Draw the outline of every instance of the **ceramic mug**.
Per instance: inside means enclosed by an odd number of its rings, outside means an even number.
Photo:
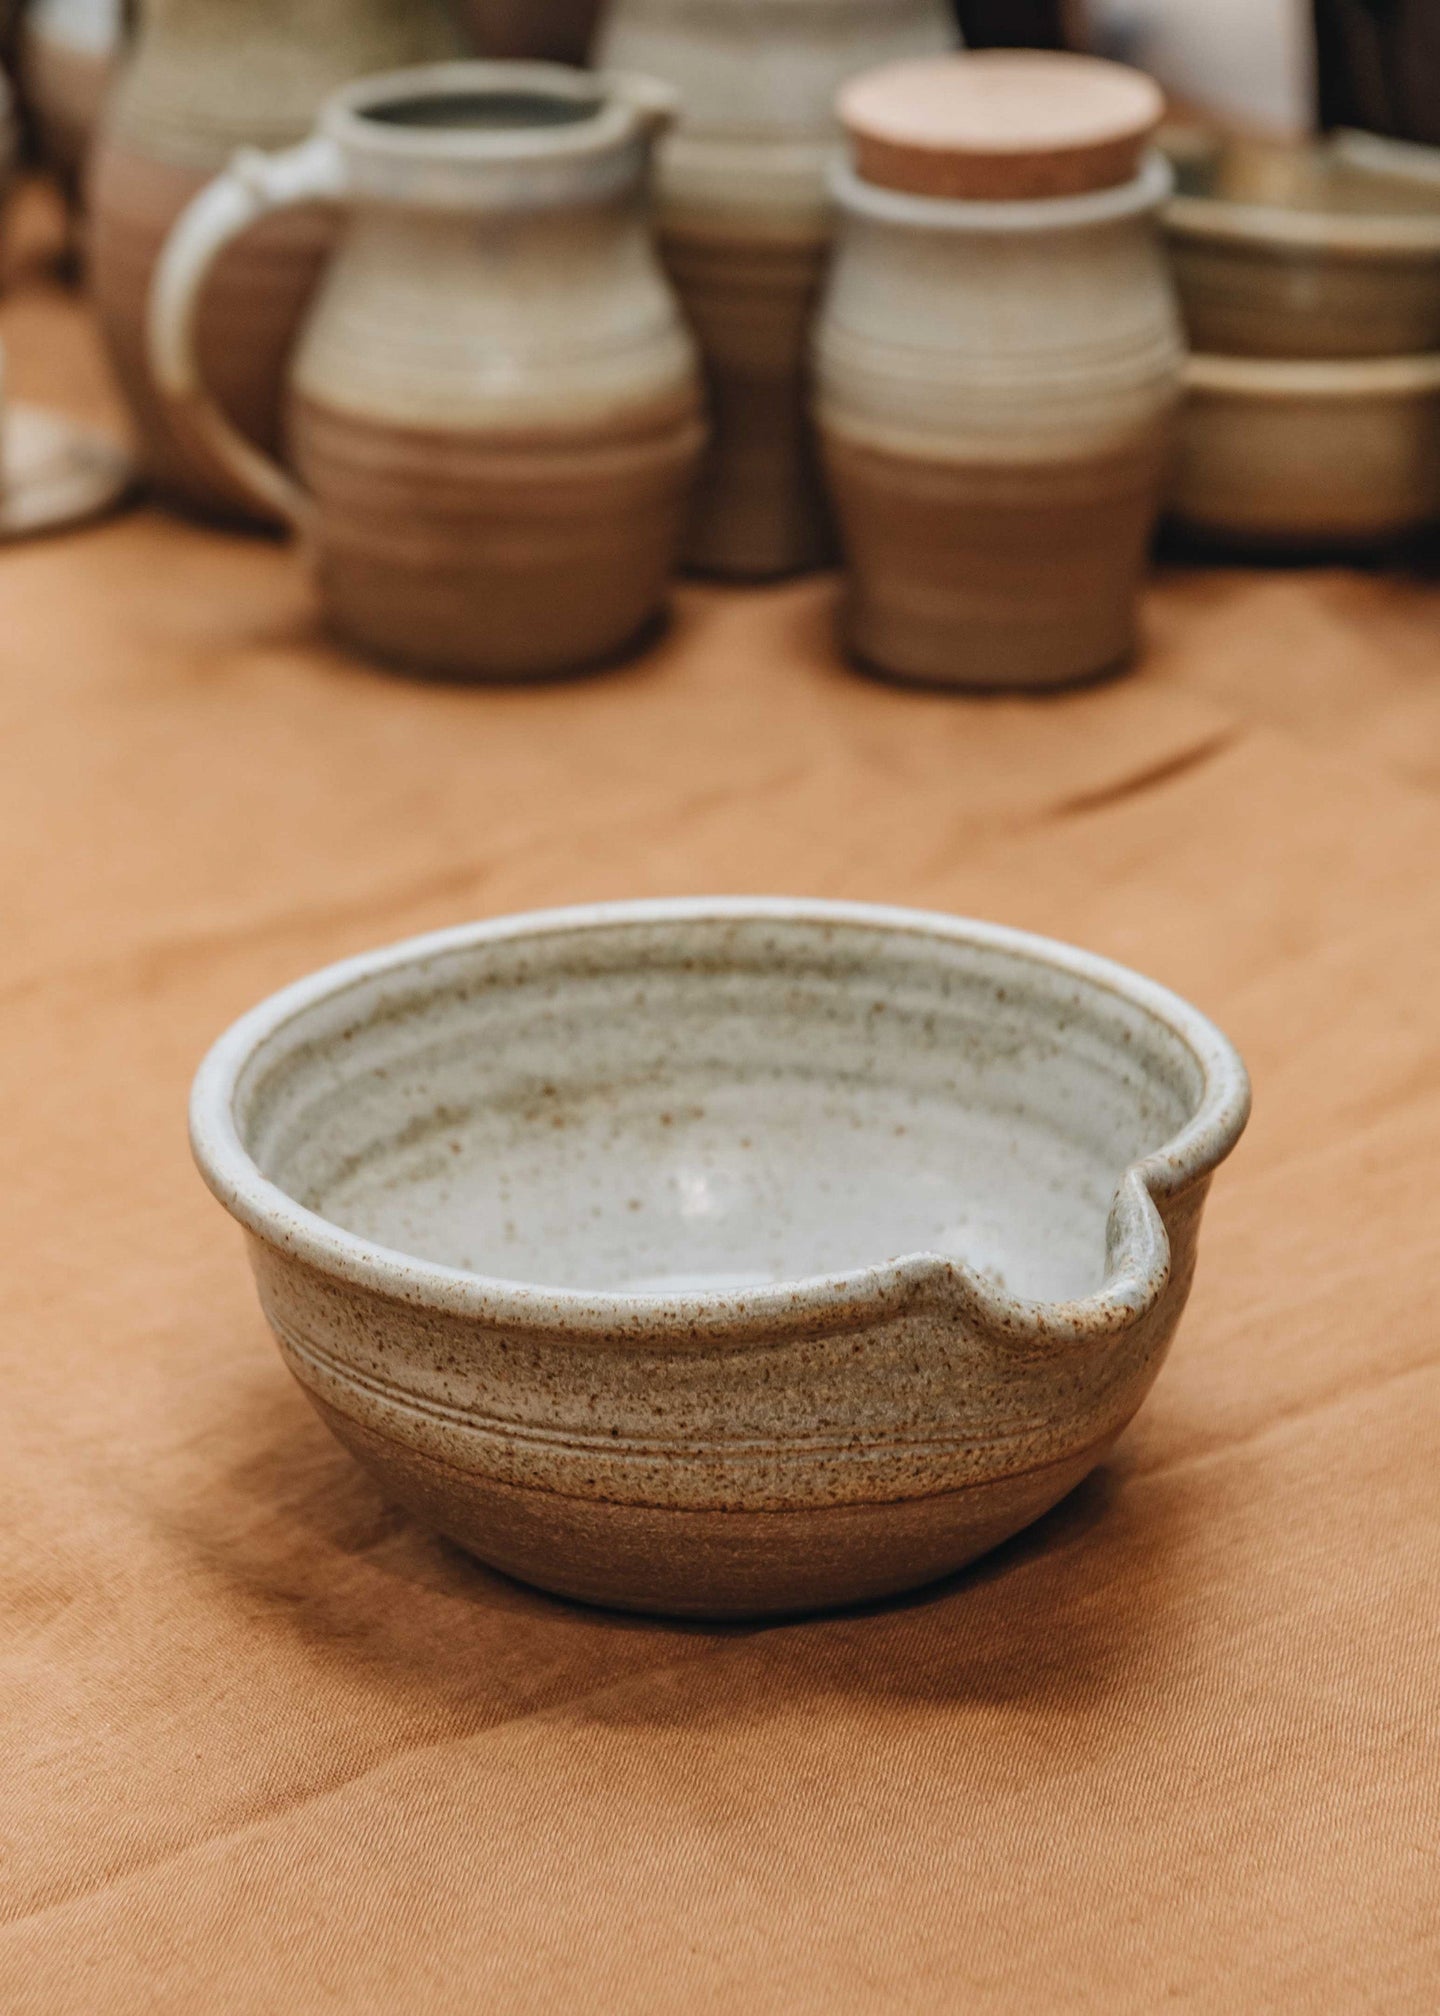
[[[278,512],[306,535],[329,623],[346,639],[379,658],[448,677],[539,677],[607,657],[637,638],[661,607],[704,437],[697,356],[647,234],[645,199],[652,141],[673,116],[669,91],[647,80],[535,62],[434,65],[366,80],[333,96],[310,140],[278,154],[242,153],[180,219],[162,257],[151,299],[151,366],[175,416],[261,506]],[[289,425],[296,479],[236,432],[206,388],[196,355],[196,310],[207,273],[224,247],[260,217],[317,200],[343,208],[346,225],[302,331],[289,376]]]

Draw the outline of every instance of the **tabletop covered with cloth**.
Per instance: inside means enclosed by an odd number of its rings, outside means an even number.
[[[1438,1998],[1440,1355],[1440,591],[1423,569],[1162,568],[1147,595],[1144,656],[1131,677],[1038,700],[967,698],[886,687],[845,668],[832,649],[833,578],[759,590],[683,589],[669,631],[630,667],[535,690],[448,690],[365,669],[325,639],[294,553],[141,512],[0,555],[4,959],[0,964],[0,1109],[5,1115],[0,1694],[0,2005],[12,2016],[365,2012],[1060,2012],[1433,2010]],[[238,1238],[192,1170],[185,1093],[206,1044],[253,1000],[330,959],[463,919],[599,898],[715,892],[841,896],[993,918],[1092,947],[1182,991],[1235,1038],[1254,1076],[1254,1122],[1214,1194],[1193,1302],[1154,1395],[1105,1465],[1038,1525],[961,1575],[900,1602],[761,1628],[670,1624],[567,1605],[495,1575],[394,1510],[309,1411],[266,1334]],[[14,392],[103,419],[110,397],[82,315],[63,289],[27,272],[0,308]]]

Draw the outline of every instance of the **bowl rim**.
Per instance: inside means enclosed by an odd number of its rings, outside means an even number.
[[[1211,1173],[1234,1147],[1250,1115],[1249,1079],[1237,1049],[1212,1021],[1171,990],[1097,954],[1040,935],[941,912],[825,899],[692,897],[599,903],[504,915],[413,937],[323,967],[272,994],[239,1018],[215,1041],[196,1073],[190,1100],[190,1141],[196,1164],[212,1193],[253,1237],[325,1276],[404,1304],[519,1331],[633,1343],[654,1332],[674,1342],[777,1340],[810,1330],[861,1327],[937,1287],[981,1323],[1005,1333],[1074,1342],[1108,1336],[1140,1319],[1163,1293],[1170,1271],[1169,1241],[1154,1200],[1182,1192]],[[1036,1301],[1013,1295],[954,1258],[923,1250],[837,1273],[805,1276],[751,1287],[668,1293],[551,1287],[450,1267],[353,1234],[299,1203],[263,1173],[240,1138],[233,1106],[239,1082],[258,1049],[316,1004],[376,979],[488,944],[648,924],[748,921],[846,926],[1002,951],[1061,973],[1150,1014],[1185,1045],[1201,1070],[1201,1093],[1191,1116],[1176,1133],[1122,1173],[1111,1210],[1109,1266],[1103,1286],[1074,1301]]]
[[[1162,221],[1169,236],[1267,249],[1281,256],[1302,252],[1331,253],[1358,259],[1433,258],[1440,253],[1440,205],[1432,215],[1411,210],[1335,211],[1177,189],[1162,211]],[[1341,128],[1322,138],[1294,143],[1292,150],[1382,178],[1428,184],[1440,181],[1440,149],[1424,174],[1406,163],[1406,152],[1430,153]],[[1211,159],[1225,151],[1222,141],[1211,152]]]
[[[1440,352],[1405,353],[1387,356],[1354,358],[1302,358],[1248,357],[1210,351],[1190,351],[1184,363],[1184,377],[1188,391],[1296,401],[1406,398],[1440,393]]]
[[[1289,209],[1280,205],[1176,192],[1162,203],[1161,221],[1169,238],[1252,247],[1284,257],[1300,252],[1336,254],[1361,260],[1414,259],[1432,262],[1440,252],[1440,219],[1405,215],[1330,213]]]

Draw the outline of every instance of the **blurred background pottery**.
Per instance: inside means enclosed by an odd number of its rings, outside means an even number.
[[[1169,510],[1189,530],[1223,542],[1277,550],[1372,545],[1414,532],[1440,519],[1440,354],[1413,357],[1301,360],[1192,355],[1187,366],[1188,392]]]
[[[477,54],[494,59],[545,59],[579,64],[585,62],[604,0],[461,0],[462,11],[470,30],[470,37]]]
[[[1178,170],[1177,192],[1165,211],[1165,228],[1187,328],[1197,350],[1237,355],[1283,357],[1363,357],[1414,353],[1440,346],[1440,178],[1401,172],[1418,150],[1389,150],[1358,138],[1292,147],[1235,140]]]
[[[91,284],[110,356],[139,434],[147,473],[166,499],[211,515],[255,517],[255,502],[215,461],[177,433],[156,397],[145,354],[145,307],[156,258],[175,217],[241,145],[284,146],[306,133],[324,96],[356,75],[453,53],[457,38],[444,0],[142,0],[137,36],[107,106],[91,169]],[[215,273],[203,307],[199,340],[207,374],[234,423],[272,455],[281,448],[281,390],[286,356],[333,234],[332,220],[313,208],[270,221],[229,251]]]
[[[132,462],[118,443],[69,415],[34,403],[10,399],[5,381],[5,354],[0,348],[0,542],[62,531],[109,511],[124,499],[134,483]]]
[[[1153,219],[1171,186],[1168,166],[1144,146],[1163,109],[1158,90],[1139,74],[1085,57],[995,51],[888,67],[847,87],[840,108],[857,160],[836,170],[835,191],[844,218],[817,341],[817,409],[847,565],[844,639],[861,661],[893,675],[947,685],[1044,687],[1093,675],[1121,663],[1133,646],[1136,602],[1180,396],[1183,349],[1171,285]]]
[[[19,155],[19,129],[12,90],[4,71],[0,68],[0,252],[4,249],[5,211]]]
[[[87,158],[119,57],[124,25],[124,0],[32,0],[23,17],[18,58],[27,106],[33,119],[40,156],[55,175],[70,202],[78,199]]]
[[[621,904],[470,925],[330,968],[265,1003],[220,1040],[195,1081],[191,1138],[205,1180],[247,1232],[262,1305],[290,1368],[326,1422],[395,1500],[504,1571],[571,1597],[641,1610],[717,1616],[791,1612],[879,1597],[948,1573],[1041,1515],[1099,1462],[1152,1387],[1188,1297],[1208,1182],[1247,1120],[1246,1072],[1226,1038],[1190,1006],[1126,970],[1054,942],[954,918],[833,903],[743,900]]]
[[[683,110],[659,160],[659,219],[664,254],[707,363],[715,434],[684,556],[698,570],[742,577],[774,576],[820,564],[832,546],[807,410],[808,341],[831,234],[824,175],[835,146],[834,94],[845,79],[885,58],[942,49],[956,38],[946,0],[672,0],[613,0],[599,42],[604,60],[664,78],[678,90]]]
[[[315,138],[287,154],[246,157],[195,201],[167,245],[155,291],[152,360],[180,415],[251,497],[304,529],[329,622],[350,642],[383,659],[451,677],[540,677],[594,661],[630,645],[662,607],[704,438],[698,359],[648,235],[650,146],[674,110],[667,88],[649,81],[542,64],[445,64],[365,81],[328,101]],[[242,441],[214,405],[194,339],[195,306],[213,261],[260,217],[319,198],[346,208],[346,227],[299,340],[291,373],[293,456],[303,489]]]

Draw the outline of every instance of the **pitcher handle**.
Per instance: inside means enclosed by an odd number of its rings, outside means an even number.
[[[206,278],[223,248],[251,226],[273,212],[311,202],[336,202],[344,198],[346,181],[343,157],[336,143],[323,133],[273,155],[251,148],[239,150],[223,172],[199,192],[177,219],[161,252],[149,294],[147,328],[150,365],[157,387],[178,421],[213,456],[255,504],[304,531],[311,513],[310,499],[283,468],[235,429],[202,379],[196,340],[197,310]]]

